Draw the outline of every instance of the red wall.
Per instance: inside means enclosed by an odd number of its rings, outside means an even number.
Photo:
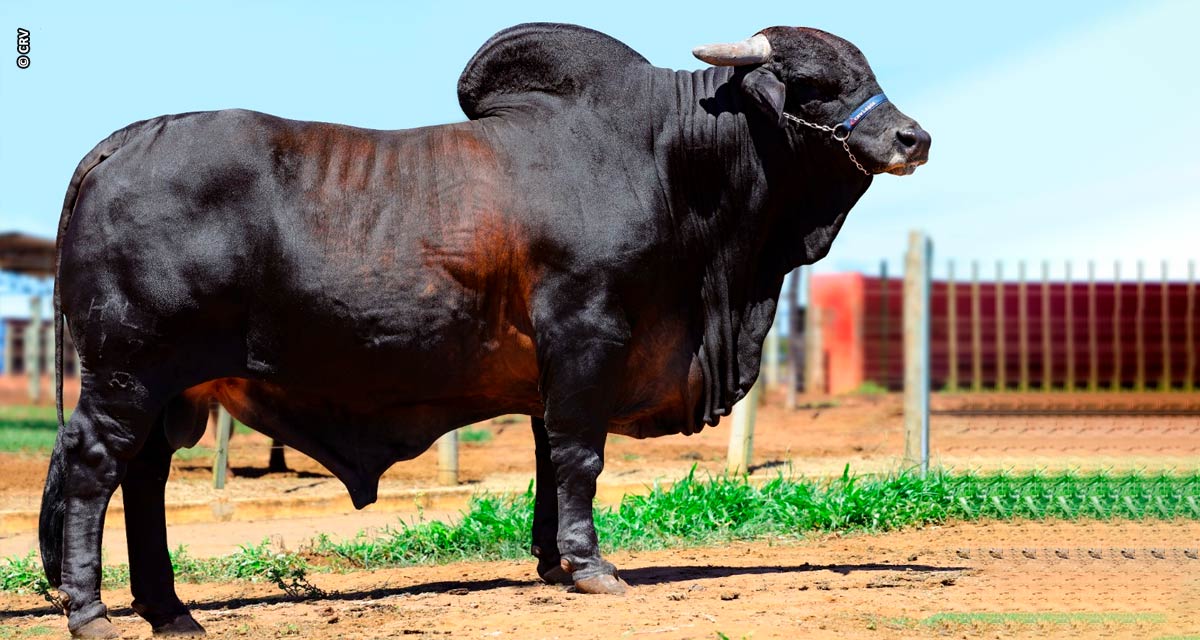
[[[902,279],[866,277],[859,274],[827,274],[812,277],[812,305],[821,310],[829,392],[838,393],[853,390],[867,380],[899,389],[903,378],[902,324]],[[1089,299],[1087,282],[1049,283],[1050,351],[1043,348],[1042,282],[1026,284],[1028,367],[1029,384],[1038,389],[1044,384],[1043,365],[1048,358],[1051,364],[1050,385],[1063,386],[1067,381],[1069,344],[1074,346],[1075,386],[1086,387],[1092,367],[1089,343]],[[1170,282],[1164,294],[1162,282],[1145,283],[1140,326],[1145,386],[1158,387],[1165,379],[1168,353],[1172,387],[1182,387],[1189,356],[1186,343],[1188,284]],[[1138,285],[1134,282],[1121,282],[1119,295],[1113,282],[1095,284],[1095,316],[1096,366],[1101,388],[1108,387],[1115,378],[1122,387],[1134,387],[1138,378]],[[994,387],[1002,365],[1006,387],[1016,388],[1020,380],[1019,285],[1015,282],[1003,282],[1003,365],[997,348],[997,282],[980,282],[979,308],[980,356],[983,386]],[[944,281],[934,281],[931,290],[931,333],[932,387],[939,390],[947,385],[950,371],[949,318],[949,285]],[[973,369],[971,283],[959,281],[955,285],[958,385],[971,386]],[[1193,339],[1200,339],[1200,307],[1191,316]],[[1067,297],[1071,297],[1073,340],[1067,341]],[[1163,299],[1167,301],[1167,349],[1163,349]],[[1121,313],[1114,323],[1114,310],[1119,297]],[[1200,371],[1193,372],[1193,379],[1200,384]],[[1195,293],[1196,305],[1200,306],[1200,293]]]

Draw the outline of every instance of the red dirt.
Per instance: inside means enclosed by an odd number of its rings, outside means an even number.
[[[633,636],[660,638],[772,638],[819,637],[839,638],[976,637],[1089,637],[1154,638],[1200,630],[1200,559],[1196,559],[1200,523],[991,523],[918,528],[879,536],[821,537],[796,542],[782,540],[732,544],[728,547],[611,554],[633,589],[625,597],[585,596],[535,582],[532,562],[465,563],[346,574],[316,574],[309,577],[330,596],[301,602],[289,602],[274,586],[259,584],[180,584],[181,597],[194,603],[196,616],[214,638],[306,637],[313,638],[446,637],[495,638],[605,638]],[[36,597],[0,596],[0,638],[64,629],[66,624]],[[129,612],[127,589],[107,592],[117,626],[130,637],[149,637],[149,627]]]
[[[1200,525],[1153,523],[1014,524],[992,523],[916,529],[889,535],[737,544],[724,548],[612,555],[635,590],[626,598],[586,597],[535,583],[531,563],[473,563],[313,577],[317,585],[338,595],[299,603],[285,601],[270,584],[182,585],[182,597],[199,603],[198,618],[217,638],[287,636],[325,638],[418,635],[445,637],[611,637],[620,635],[683,638],[797,637],[1039,636],[1155,637],[1199,629],[1200,564],[1193,568]],[[970,418],[935,416],[931,434],[935,462],[969,468],[1094,468],[1193,469],[1200,466],[1200,431],[1197,418]],[[783,410],[778,394],[760,411],[754,444],[754,463],[764,472],[839,473],[847,462],[859,472],[895,469],[903,448],[900,401],[896,395],[809,399],[800,411]],[[269,440],[256,434],[235,436],[231,448],[234,473],[224,493],[212,490],[209,460],[176,460],[168,490],[170,502],[337,495],[350,508],[341,485],[310,459],[289,450],[292,473],[259,477],[267,459]],[[718,474],[724,465],[728,426],[690,437],[676,436],[643,441],[610,437],[604,482],[633,483],[680,477],[692,465]],[[526,419],[476,426],[492,434],[488,442],[462,444],[460,465],[462,480],[484,490],[525,488],[533,471],[532,443]],[[0,510],[36,510],[46,466],[45,456],[0,454]],[[1195,403],[1195,397],[1178,394],[985,395],[936,395],[935,406],[1002,400],[1007,404]],[[60,618],[40,614],[36,597],[0,597],[0,637],[64,628]],[[432,452],[397,465],[384,477],[383,490],[435,486],[436,453]],[[234,522],[188,525],[194,537],[260,540],[265,527],[304,533],[301,521],[270,524]],[[928,619],[947,612],[1153,613],[1140,619],[1118,616],[1041,619]],[[107,598],[117,609],[117,624],[136,638],[149,630],[128,612],[128,592],[116,591]],[[334,524],[348,532],[388,517],[379,513],[346,516]],[[27,533],[6,543],[32,546],[32,535]],[[334,531],[333,518],[315,527]],[[1052,550],[1068,549],[1066,560]]]

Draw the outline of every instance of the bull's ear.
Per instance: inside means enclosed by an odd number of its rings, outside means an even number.
[[[760,66],[745,75],[742,80],[741,87],[744,94],[773,122],[782,125],[784,120],[784,107],[786,96],[786,85],[770,70],[765,66]]]

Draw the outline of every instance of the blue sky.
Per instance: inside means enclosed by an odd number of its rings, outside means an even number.
[[[0,9],[9,57],[0,64],[0,228],[52,235],[68,179],[77,162],[97,141],[129,122],[164,113],[243,106],[294,118],[334,121],[368,127],[400,128],[461,120],[454,89],[459,71],[480,44],[501,27],[528,20],[572,21],[615,35],[662,67],[699,68],[689,51],[695,44],[743,38],[768,25],[789,24],[819,27],[846,37],[865,51],[890,98],[932,132],[931,163],[909,178],[881,176],[859,204],[820,270],[877,269],[880,258],[890,258],[896,273],[908,228],[931,232],[938,261],[981,259],[987,274],[996,260],[1067,260],[1099,259],[1104,274],[1113,260],[1145,259],[1152,275],[1164,259],[1180,275],[1200,240],[1200,132],[1195,25],[1200,24],[1200,4],[1183,0],[1154,2],[874,2],[548,2],[348,2],[334,3],[234,2],[54,3],[7,0]],[[22,71],[14,64],[16,27],[32,31],[31,67]]]

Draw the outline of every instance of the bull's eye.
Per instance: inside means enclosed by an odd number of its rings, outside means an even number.
[[[807,104],[832,101],[838,96],[838,92],[833,84],[816,82],[812,80],[801,80],[788,88],[788,93],[794,102],[801,104]]]
[[[827,102],[837,98],[839,94],[839,87],[834,83],[822,78],[802,78],[795,83],[794,95],[797,101],[805,103],[814,101]]]

